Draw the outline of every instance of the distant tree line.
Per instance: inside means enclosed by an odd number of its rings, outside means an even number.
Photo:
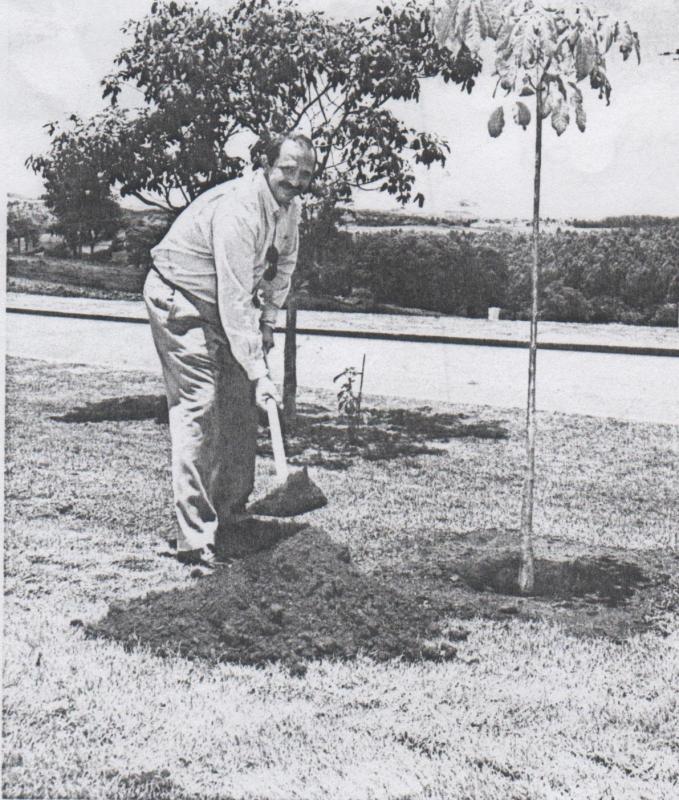
[[[609,228],[638,228],[656,226],[665,226],[669,224],[675,224],[679,223],[679,217],[671,217],[647,215],[610,216],[597,220],[575,219],[570,221],[571,225],[576,228],[592,229]]]
[[[508,318],[527,319],[530,300],[530,235],[508,231],[476,233],[443,228],[436,234],[405,230],[350,233],[343,229],[345,210],[335,207],[302,223],[310,228],[300,245],[300,307],[333,309],[340,305],[374,311],[392,305],[471,317],[485,317],[490,306],[500,306]],[[679,300],[679,222],[664,218],[630,217],[595,221],[590,232],[564,230],[542,235],[544,292],[541,307],[541,318],[558,321],[676,325]],[[160,211],[136,212],[123,209],[120,219],[121,232],[108,249],[94,254],[98,261],[110,258],[113,249],[123,248],[127,263],[143,270],[150,266],[150,249],[162,238],[174,216]],[[55,230],[54,220],[41,204],[9,201],[7,237],[15,253],[37,247],[41,235]],[[613,219],[626,220],[625,227],[611,224]]]
[[[474,317],[484,317],[489,306],[500,306],[509,318],[526,319],[529,314],[530,236],[511,232],[475,234],[455,231],[438,235],[396,232],[348,234],[336,232],[337,241],[329,240],[322,263],[306,266],[308,297],[341,297],[367,308],[388,305],[419,308],[435,312]],[[542,235],[544,295],[541,306],[541,318],[550,320],[586,322],[620,322],[632,324],[676,325],[679,299],[679,223],[665,225],[581,233],[566,231]]]
[[[350,224],[355,224],[359,226],[434,226],[457,227],[469,227],[473,223],[479,221],[474,217],[455,216],[451,214],[408,213],[401,210],[345,209],[343,216],[343,221]]]

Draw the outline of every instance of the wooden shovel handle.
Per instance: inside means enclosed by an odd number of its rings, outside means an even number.
[[[272,398],[269,398],[266,403],[272,447],[277,477],[282,484],[288,477],[289,473],[286,458],[280,423],[276,401]]]

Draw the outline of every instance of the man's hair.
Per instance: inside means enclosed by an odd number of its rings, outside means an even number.
[[[311,151],[314,155],[314,160],[316,160],[316,150],[311,138],[304,134],[299,132],[291,132],[289,133],[278,133],[262,135],[251,149],[251,154],[254,166],[263,166],[262,155],[265,155],[269,166],[273,166],[280,154],[282,146],[285,141],[291,141]]]

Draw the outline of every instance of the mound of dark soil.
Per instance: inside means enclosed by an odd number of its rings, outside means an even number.
[[[218,530],[215,542],[215,549],[218,557],[227,561],[235,558],[240,559],[272,548],[301,531],[310,528],[309,523],[295,520],[267,520],[254,517],[250,517],[230,526],[228,530]]]
[[[455,650],[443,633],[433,609],[374,577],[365,575],[352,565],[347,548],[335,544],[324,532],[311,527],[281,540],[274,548],[246,556],[228,568],[217,568],[214,573],[187,588],[155,593],[111,607],[105,619],[87,628],[89,635],[109,637],[131,646],[142,643],[160,654],[177,652],[185,656],[256,665],[279,660],[302,672],[304,660],[325,656],[348,659],[362,652],[380,661],[392,658],[442,660],[455,658]],[[460,631],[453,631],[449,636],[460,639]]]

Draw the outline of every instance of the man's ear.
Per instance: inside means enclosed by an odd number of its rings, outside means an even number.
[[[265,152],[260,154],[259,158],[259,162],[261,167],[266,171],[270,170],[270,166],[268,157]]]

